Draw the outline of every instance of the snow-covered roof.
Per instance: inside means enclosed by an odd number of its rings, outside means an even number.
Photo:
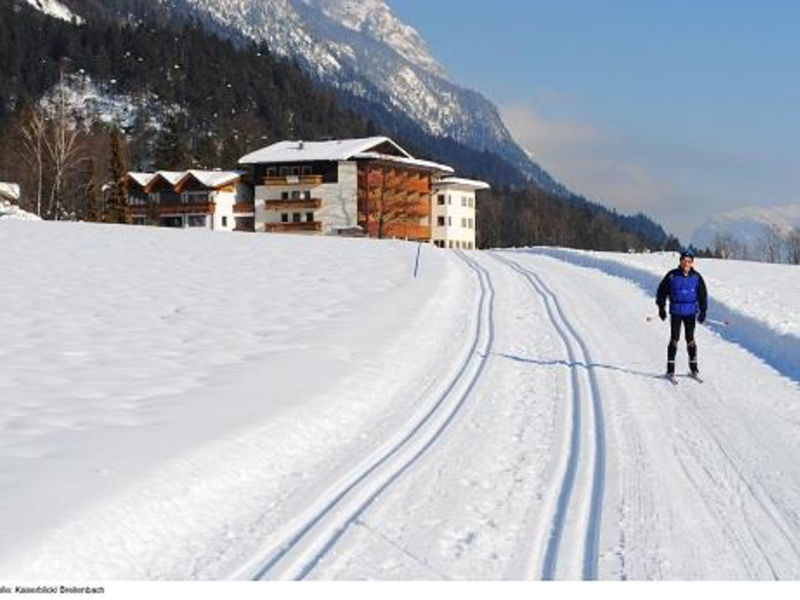
[[[159,171],[154,175],[160,176],[170,183],[170,184],[175,185],[186,173],[186,171]]]
[[[232,182],[240,178],[245,173],[241,171],[219,171],[197,170],[188,170],[180,179],[176,184],[176,187],[180,187],[189,177],[193,178],[205,187],[212,188],[216,188]]]
[[[142,187],[145,187],[152,179],[156,175],[153,173],[129,172],[128,175],[129,177]]]
[[[13,201],[18,201],[20,196],[20,187],[18,184],[5,182],[0,182],[0,197]]]
[[[399,153],[408,158],[412,158],[410,154],[385,135],[376,137],[322,141],[281,141],[246,155],[239,160],[239,164],[254,164],[275,163],[349,160],[357,154],[367,152],[387,143],[394,147]]]
[[[491,186],[487,183],[483,181],[456,177],[445,177],[434,182],[434,186],[454,186],[476,190],[483,190],[490,189]]]
[[[438,163],[419,159],[402,157],[372,152],[364,152],[353,155],[353,159],[367,159],[398,163],[408,166],[443,173],[454,174],[454,168]]]

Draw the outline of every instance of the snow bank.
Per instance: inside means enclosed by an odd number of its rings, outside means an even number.
[[[0,199],[0,220],[14,220],[37,221],[42,220],[37,215],[28,212],[21,209],[17,206],[6,201]]]
[[[706,281],[709,291],[709,319],[730,322],[729,326],[711,323],[705,324],[726,340],[739,344],[787,377],[800,382],[800,267],[795,266],[709,259],[698,259],[695,265]],[[630,254],[584,251],[555,248],[534,248],[525,251],[545,255],[581,266],[598,269],[610,275],[629,280],[639,286],[646,294],[655,298],[655,292],[664,274],[678,264],[678,255],[674,253]],[[645,316],[631,315],[634,324]]]

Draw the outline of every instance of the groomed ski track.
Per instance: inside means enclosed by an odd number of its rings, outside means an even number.
[[[471,382],[471,398],[426,447],[426,453],[416,455],[413,469],[403,469],[347,519],[349,525],[303,575],[313,579],[406,578],[548,579],[793,578],[800,574],[800,470],[791,457],[800,450],[796,434],[800,416],[796,401],[797,387],[764,365],[754,365],[752,355],[703,329],[700,333],[701,371],[724,374],[700,385],[686,378],[679,364],[680,386],[672,386],[661,377],[667,337],[657,324],[631,326],[630,316],[652,312],[652,299],[628,282],[534,252],[469,253],[493,282],[496,340],[479,376]],[[755,398],[763,398],[775,412],[759,420]],[[495,440],[513,426],[519,424],[513,440]],[[738,375],[737,371],[755,373],[755,379]]]
[[[551,580],[556,576],[558,558],[564,531],[572,523],[587,523],[579,529],[585,529],[582,578],[588,580],[597,578],[598,542],[605,474],[605,434],[601,396],[590,353],[585,343],[566,317],[556,297],[535,272],[523,268],[516,262],[497,253],[492,253],[493,257],[525,278],[545,306],[550,319],[565,347],[569,361],[573,396],[569,454],[563,479],[560,488],[556,511],[541,573],[542,579]],[[587,515],[580,515],[578,510],[570,510],[572,494],[581,456],[589,465],[582,470],[587,476],[591,471],[591,485],[583,485],[583,489],[591,489]],[[582,442],[584,428],[593,430],[593,448],[585,448],[586,442]]]
[[[761,307],[730,301],[738,281],[718,263],[721,308],[711,285],[709,317],[730,319],[730,332],[702,324],[697,329],[702,384],[688,379],[685,342],[678,347],[677,386],[663,378],[668,327],[654,318],[652,279],[615,266],[632,258],[548,249],[441,252],[413,245],[289,237],[174,237],[168,232],[125,229],[124,244],[112,228],[56,227],[68,249],[89,249],[86,238],[102,240],[122,258],[141,246],[157,257],[169,246],[176,256],[189,257],[185,244],[224,248],[220,256],[264,256],[265,277],[254,286],[231,274],[240,308],[260,324],[266,296],[271,321],[285,326],[244,336],[240,331],[204,330],[210,318],[231,307],[225,285],[190,303],[186,301],[219,268],[213,264],[178,282],[167,272],[146,297],[135,296],[121,316],[108,311],[108,335],[91,339],[95,362],[83,362],[89,341],[74,335],[95,330],[96,307],[80,300],[82,288],[102,290],[108,305],[128,296],[152,276],[131,263],[134,287],[90,268],[76,271],[73,286],[60,289],[60,313],[43,312],[32,322],[25,306],[8,295],[10,327],[3,390],[8,402],[2,448],[5,532],[19,531],[19,544],[3,546],[0,569],[7,577],[35,580],[139,579],[352,580],[799,579],[800,563],[800,374],[792,361],[763,350],[771,343],[790,352],[797,340],[769,326],[754,329],[744,317]],[[128,406],[117,397],[125,391],[108,373],[127,374],[131,345],[149,359],[137,381],[163,384]],[[30,276],[21,250],[15,277],[30,298],[43,297],[52,277]],[[765,267],[756,273],[770,294],[797,288],[782,281],[785,271]],[[52,345],[57,374],[42,393],[44,371],[31,361]],[[33,232],[39,254],[51,251],[50,229],[13,232],[23,249]],[[171,377],[175,364],[207,374],[192,387]],[[61,246],[48,260],[53,274],[73,268]],[[142,301],[163,311],[139,327]],[[80,379],[96,375],[95,390],[118,390],[95,398]],[[230,362],[220,366],[200,360],[211,349]],[[47,494],[53,485],[67,493],[57,506]],[[772,324],[784,315],[766,305]],[[29,480],[28,471],[50,475]]]
[[[374,501],[430,449],[453,420],[468,399],[488,360],[494,340],[494,317],[493,312],[494,290],[487,270],[474,260],[459,252],[459,256],[476,276],[480,289],[477,305],[476,326],[464,359],[454,376],[443,389],[435,392],[435,399],[430,409],[420,420],[413,422],[374,454],[359,465],[334,487],[315,502],[312,508],[299,518],[299,522],[282,542],[264,552],[263,557],[248,565],[235,574],[234,578],[303,580],[335,545],[345,532]]]

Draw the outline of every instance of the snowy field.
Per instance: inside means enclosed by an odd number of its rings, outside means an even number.
[[[554,250],[455,253],[422,247],[418,278],[412,277],[418,246],[404,242],[216,233],[84,224],[4,221],[0,223],[0,540],[0,579],[797,579],[800,575],[800,372],[797,365],[799,279],[792,267],[698,260],[710,288],[710,318],[731,323],[698,328],[703,385],[681,377],[678,387],[663,381],[667,326],[652,319],[654,282],[677,262],[674,256],[604,254]]]

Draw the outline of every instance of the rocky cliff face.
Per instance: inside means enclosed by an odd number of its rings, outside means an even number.
[[[399,111],[433,135],[452,138],[472,148],[497,154],[519,169],[527,178],[548,190],[567,196],[567,190],[556,182],[515,143],[493,104],[476,92],[457,86],[448,80],[444,69],[431,54],[424,40],[414,28],[402,22],[382,0],[156,0],[165,6],[193,12],[203,20],[251,39],[266,42],[273,52],[297,60],[305,70],[320,80],[350,94],[380,103],[393,111]]]

